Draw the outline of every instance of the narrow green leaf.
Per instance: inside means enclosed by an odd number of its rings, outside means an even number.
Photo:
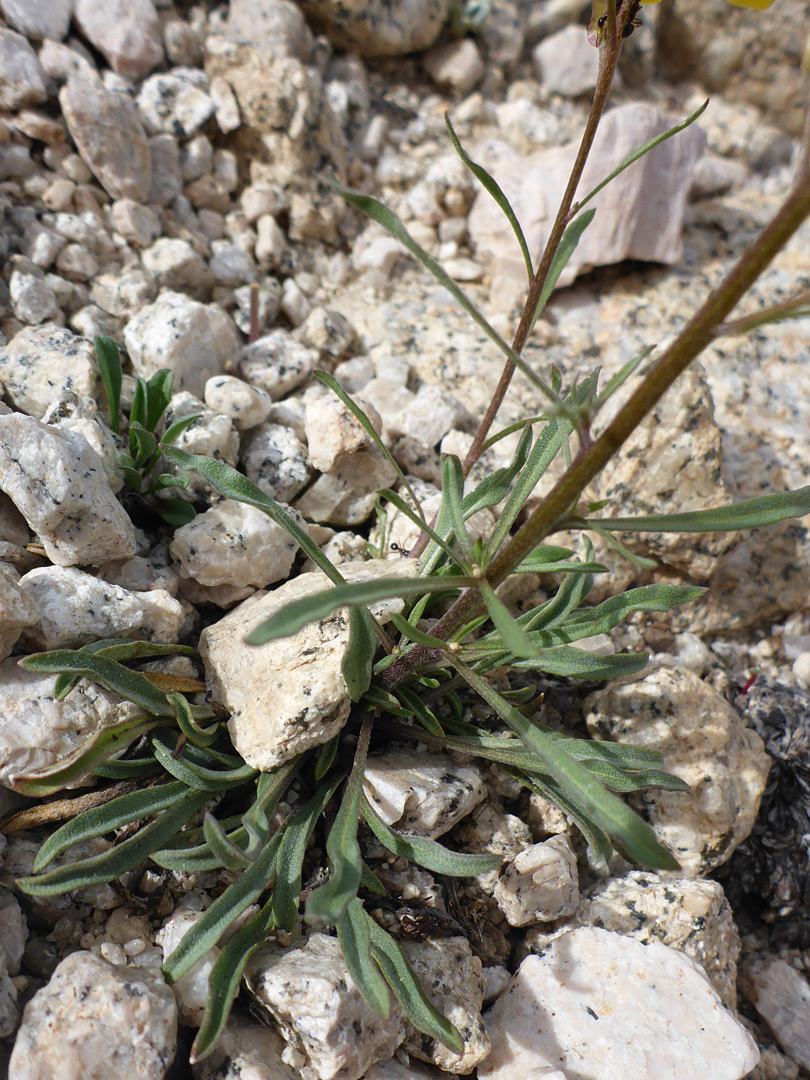
[[[567,226],[554,257],[532,318],[532,327],[545,307],[556,285],[559,278],[577,246],[582,235],[593,219],[596,210],[590,210],[580,215]]]
[[[316,781],[320,781],[330,770],[334,762],[341,737],[340,732],[327,742],[322,745],[318,750],[314,771],[314,777]]]
[[[132,702],[154,716],[174,716],[173,710],[166,699],[165,694],[152,684],[143,674],[132,671],[122,664],[99,655],[67,650],[58,650],[26,656],[19,664],[26,669],[45,674],[58,674],[65,673],[88,677],[123,698]]]
[[[412,238],[397,215],[374,198],[347,190],[331,180],[331,186],[343,199],[382,226],[410,252],[456,300],[497,348],[563,413],[568,411],[565,404],[545,381],[538,376],[531,368],[493,328],[478,309],[435,259],[422,249]]]
[[[532,441],[532,432],[530,427],[526,427],[521,436],[517,448],[509,465],[486,476],[463,498],[463,513],[465,521],[482,509],[497,505],[508,496],[512,483],[526,462]]]
[[[384,1018],[389,1018],[391,1010],[391,998],[389,988],[371,955],[371,939],[368,924],[362,902],[359,898],[354,898],[336,924],[341,951],[353,981],[367,1005],[374,1013]]]
[[[241,847],[231,837],[227,836],[223,828],[213,815],[209,812],[205,816],[203,823],[203,831],[206,843],[221,867],[233,871],[241,870],[252,861]]]
[[[422,631],[412,624],[410,620],[396,613],[392,613],[389,620],[408,641],[435,649],[446,650],[447,642]]]
[[[630,858],[643,865],[668,869],[679,869],[676,860],[657,840],[652,829],[616,796],[611,793],[585,768],[571,757],[560,743],[548,737],[498,694],[489,683],[463,664],[453,658],[452,664],[465,680],[544,763],[546,772],[559,783],[561,788],[581,806],[595,825],[611,838],[618,848]]]
[[[40,875],[18,879],[17,886],[31,896],[52,896],[76,889],[109,882],[137,866],[175,835],[195,812],[207,802],[210,796],[202,792],[192,792],[176,800],[151,823],[141,829],[131,838],[101,854],[59,867]]]
[[[74,845],[90,839],[103,836],[123,826],[156,814],[174,804],[187,790],[180,782],[173,781],[168,783],[128,793],[100,806],[86,810],[53,832],[42,844],[37,853],[33,866],[34,873],[39,873],[57,857]]]
[[[362,873],[362,859],[357,838],[357,829],[363,778],[371,730],[371,717],[365,717],[358,740],[352,771],[348,779],[341,804],[326,842],[330,871],[330,879],[307,896],[305,908],[305,918],[308,923],[318,926],[326,924],[334,925],[346,909],[351,900],[356,896]]]
[[[209,1055],[218,1041],[228,1019],[233,1001],[237,994],[247,964],[253,954],[264,942],[274,925],[271,900],[267,902],[253,918],[249,920],[230,937],[223,947],[211,971],[209,982],[209,990],[202,1021],[192,1046],[190,1062],[193,1066]]]
[[[170,985],[183,976],[209,949],[213,947],[247,907],[254,902],[273,883],[276,856],[282,833],[278,832],[272,837],[258,856],[241,874],[211,905],[200,919],[190,927],[176,948],[166,959],[163,966],[165,976]]]
[[[171,488],[186,488],[190,479],[187,474],[180,472],[176,474],[163,473],[159,475],[151,485],[148,493],[153,494]]]
[[[435,841],[424,837],[403,834],[394,830],[384,822],[364,796],[361,805],[361,811],[366,822],[379,841],[393,853],[436,873],[454,877],[470,877],[498,868],[504,862],[501,857],[489,854],[469,854],[452,851]]]
[[[650,139],[635,151],[627,158],[577,204],[577,210],[580,210],[614,179],[634,163],[653,149],[688,127],[700,117],[709,105],[708,98],[694,113],[685,120],[661,134]]]
[[[355,702],[359,701],[370,685],[374,658],[377,646],[377,641],[371,616],[365,608],[352,607],[349,611],[349,642],[341,664],[341,672],[351,700]]]
[[[190,454],[175,446],[169,446],[163,442],[160,447],[167,460],[183,469],[204,476],[223,496],[258,507],[286,531],[298,544],[304,553],[336,584],[344,583],[343,576],[312,540],[308,534],[281,506],[235,469],[223,462],[201,455]]]
[[[192,504],[182,499],[159,499],[151,503],[152,507],[165,522],[171,526],[177,528],[187,524],[196,517],[196,511]]]
[[[130,407],[130,428],[133,424],[143,427],[145,423],[146,415],[146,383],[140,376],[136,376],[132,403]]]
[[[551,649],[540,650],[536,658],[515,661],[514,666],[519,669],[538,670],[560,677],[600,680],[614,679],[643,670],[648,665],[648,654],[616,654],[604,656],[596,655],[585,650],[566,645]]]
[[[308,842],[316,823],[343,777],[337,776],[318,790],[287,824],[278,850],[276,862],[276,880],[273,895],[273,908],[274,922],[277,927],[288,932],[292,930],[298,917],[302,880],[303,862]]]
[[[143,735],[154,728],[157,722],[151,718],[137,717],[102,730],[69,754],[48,768],[13,778],[10,782],[11,787],[20,794],[32,798],[45,798],[81,779],[115,754],[119,754]]]
[[[381,578],[373,580],[347,583],[291,602],[253,630],[245,639],[248,644],[257,645],[294,634],[306,624],[327,617],[341,607],[366,605],[376,601],[393,597],[403,597],[428,592],[445,592],[463,588],[472,583],[472,579],[467,577],[452,577],[428,579],[420,578]]]
[[[443,735],[443,729],[438,719],[422,700],[416,692],[402,685],[397,690],[398,695],[406,709],[427,731],[439,736]]]
[[[148,431],[153,432],[170,402],[174,377],[174,373],[169,369],[160,369],[151,376],[146,384],[146,415],[144,426]]]
[[[466,564],[465,569],[473,567],[476,563],[474,545],[466,529],[462,507],[464,492],[464,476],[460,460],[456,455],[448,454],[442,458],[442,500],[446,503],[448,515],[456,541],[463,555],[463,560],[457,560]]]
[[[598,411],[631,376],[639,366],[654,350],[655,346],[644,347],[640,352],[624,365],[620,369],[607,383],[605,387],[594,400],[593,404],[594,412]]]
[[[201,418],[202,414],[191,414],[182,417],[175,421],[165,430],[161,439],[161,445],[168,445],[173,443],[183,431],[190,427],[193,423]]]
[[[515,235],[521,250],[526,268],[530,285],[534,275],[530,253],[522,230],[512,207],[503,191],[491,175],[481,166],[471,159],[463,148],[450,121],[448,113],[445,112],[444,119],[452,144],[462,161],[490,195],[505,215]]]
[[[168,691],[166,695],[167,700],[174,710],[178,725],[182,733],[192,744],[200,746],[211,746],[219,737],[221,725],[219,722],[205,728],[200,727],[195,718],[191,705],[183,695],[174,691]]]
[[[105,335],[95,335],[94,340],[94,346],[96,361],[107,395],[111,419],[111,427],[114,433],[118,435],[120,428],[120,398],[123,379],[119,352],[115,340]]]
[[[253,804],[243,816],[242,821],[248,832],[250,839],[247,849],[253,858],[269,838],[271,827],[271,819],[300,762],[300,757],[295,757],[272,772],[261,773],[257,782],[256,796]]]
[[[810,513],[810,485],[796,490],[766,495],[723,507],[700,511],[663,515],[653,515],[623,518],[603,519],[587,519],[584,523],[587,528],[596,524],[609,531],[644,532],[692,532],[697,533],[754,529],[774,524],[786,519],[802,517]]]
[[[246,764],[234,769],[226,770],[209,769],[195,765],[189,760],[189,747],[185,748],[182,754],[178,757],[159,739],[153,735],[152,744],[156,758],[165,770],[191,788],[212,793],[228,790],[255,777],[258,771]]]
[[[480,579],[478,586],[490,617],[506,649],[517,657],[525,659],[534,660],[538,657],[538,650],[521,626],[511,615],[505,606],[485,579]]]
[[[409,1020],[417,1030],[441,1043],[457,1054],[462,1054],[464,1049],[463,1041],[458,1031],[429,1001],[398,943],[387,933],[366,913],[366,917],[371,939],[372,953],[386,980],[403,1007]]]

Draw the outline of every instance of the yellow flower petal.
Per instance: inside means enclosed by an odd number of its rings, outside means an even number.
[[[764,10],[770,7],[776,0],[728,0],[728,2],[734,6],[758,10]]]

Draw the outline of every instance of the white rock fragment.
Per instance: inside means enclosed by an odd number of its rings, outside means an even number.
[[[578,1080],[604,1080],[607,1061],[612,1075],[635,1080],[741,1080],[760,1059],[755,1042],[737,1019],[725,1008],[700,968],[691,959],[657,942],[644,945],[631,938],[592,928],[581,928],[556,938],[541,957],[529,956],[522,963],[510,987],[484,1017],[492,1044],[492,1055],[478,1067],[480,1080],[513,1080],[517,1077],[554,1075],[554,1070]]]
[[[138,708],[92,682],[83,680],[62,700],[55,700],[53,690],[55,677],[23,670],[12,657],[0,663],[0,783],[11,788],[16,778],[48,767],[66,757],[79,746],[105,728],[138,715]]]
[[[44,73],[35,52],[24,36],[2,26],[0,30],[0,109],[12,111],[28,104],[44,102],[47,96],[45,85]]]
[[[401,943],[407,959],[422,984],[431,1003],[456,1027],[464,1043],[463,1054],[458,1055],[437,1041],[425,1036],[411,1027],[403,1043],[403,1048],[418,1059],[435,1064],[441,1069],[464,1075],[470,1073],[490,1053],[490,1043],[481,1015],[483,1002],[482,965],[480,959],[474,955],[466,938],[454,937],[444,939]]]
[[[217,125],[222,132],[226,134],[237,129],[242,123],[237,100],[230,85],[225,78],[218,76],[211,80],[210,91],[210,96],[214,106]]]
[[[99,383],[92,343],[52,324],[21,329],[0,351],[0,378],[8,401],[17,410],[41,419],[52,402],[65,390],[72,390],[80,397],[94,397]]]
[[[682,256],[681,226],[693,170],[705,147],[706,135],[693,126],[682,140],[669,140],[624,172],[618,182],[610,185],[597,198],[598,214],[582,238],[573,257],[560,277],[557,286],[569,285],[580,272],[630,258],[676,265]],[[579,141],[521,157],[500,139],[474,147],[473,157],[495,175],[521,223],[530,250],[541,250],[548,235]],[[583,191],[592,189],[640,144],[671,126],[667,117],[649,104],[633,103],[615,108],[604,117],[581,182]],[[467,221],[478,260],[491,268],[493,294],[526,276],[521,257],[505,246],[514,242],[511,231],[494,203],[491,210],[479,193]]]
[[[90,397],[80,398],[73,390],[65,390],[56,401],[51,404],[43,418],[43,423],[62,429],[72,431],[83,437],[101,459],[111,491],[116,494],[124,486],[123,475],[119,467],[120,449],[109,427],[99,417],[95,399]]]
[[[51,561],[59,566],[82,564],[99,565],[110,560],[129,557],[136,552],[135,530],[126,512],[111,492],[102,461],[85,439],[75,432],[56,428],[20,414],[0,415],[0,487],[9,495],[32,530],[37,533]]]
[[[173,394],[165,415],[166,425],[170,426],[179,420],[191,416],[195,417],[173,442],[173,445],[191,454],[200,454],[235,466],[239,450],[239,436],[230,419],[206,407],[203,402],[187,391]],[[201,497],[210,499],[213,489],[207,480],[195,473],[190,473],[187,487],[180,489],[168,489],[172,497]],[[166,472],[177,471],[174,466],[168,465]]]
[[[312,472],[306,447],[291,428],[281,424],[267,423],[259,426],[243,440],[242,461],[245,473],[259,488],[271,497],[282,502],[290,502],[310,480]]]
[[[39,608],[41,616],[36,626],[26,630],[26,639],[39,649],[74,648],[100,639],[116,637],[176,642],[185,617],[182,605],[165,591],[158,589],[142,592],[131,592],[72,567],[36,567],[21,578],[20,586]]]
[[[282,1059],[285,1043],[279,1034],[272,1028],[237,1017],[232,1013],[211,1055],[193,1066],[194,1080],[300,1080],[301,1074],[284,1063]],[[363,1080],[371,1080],[373,1073],[367,1072]]]
[[[179,138],[191,138],[214,112],[214,103],[207,92],[208,80],[202,71],[192,68],[176,68],[171,71],[151,76],[145,80],[136,99],[147,133],[153,135],[163,133]]]
[[[257,508],[225,498],[186,525],[176,530],[170,548],[171,555],[179,565],[181,576],[193,578],[202,585],[211,586],[229,584],[236,587],[249,585],[263,588],[288,576],[296,555],[298,546],[283,528]]]
[[[215,946],[210,949],[179,979],[171,985],[177,1004],[180,1021],[189,1026],[200,1027],[208,994],[211,971],[219,956],[221,950]],[[179,905],[155,937],[156,944],[162,948],[164,960],[171,956],[185,936],[202,916],[202,912]]]
[[[360,422],[346,406],[330,392],[325,394],[317,391],[305,394],[305,422],[310,460],[314,468],[326,473],[334,468],[342,458],[372,445],[371,437]],[[374,407],[359,399],[357,403],[364,410],[378,434],[382,429],[382,422]]]
[[[191,243],[184,239],[161,237],[143,251],[141,256],[144,268],[160,288],[191,293],[198,297],[210,291],[213,281],[213,275]]]
[[[205,403],[214,411],[230,418],[237,430],[244,430],[255,427],[265,421],[272,406],[272,400],[266,392],[233,376],[221,375],[213,377],[206,382],[204,393]]]
[[[598,62],[598,51],[588,41],[585,27],[570,25],[546,38],[536,46],[532,53],[532,63],[537,79],[549,90],[567,97],[575,97],[592,92],[596,85]]]
[[[40,614],[37,604],[32,597],[19,587],[20,574],[9,564],[0,561],[0,661],[11,654],[18,639],[24,629],[33,625],[38,621]]]
[[[456,427],[466,414],[464,406],[451,394],[439,386],[426,384],[419,388],[415,397],[405,408],[401,416],[400,427],[403,434],[418,438],[428,447],[436,446],[448,431]]]
[[[33,273],[15,268],[12,272],[8,284],[13,314],[23,324],[36,325],[61,316],[60,308],[56,295],[44,280],[41,271]]]
[[[0,9],[8,23],[16,30],[27,37],[35,40],[46,39],[59,41],[66,35],[71,15],[71,0],[0,0]]]
[[[207,379],[220,373],[226,362],[235,360],[239,349],[238,333],[229,317],[217,305],[205,305],[176,292],[163,292],[154,303],[147,306],[129,320],[124,330],[124,338],[135,372],[147,378],[161,368],[169,367],[175,374],[174,391],[186,390],[201,399]]]
[[[487,795],[480,768],[472,762],[461,765],[442,754],[422,753],[416,756],[410,751],[395,748],[384,752],[371,754],[368,759],[363,782],[364,793],[380,817],[387,823],[404,832],[434,838],[441,836],[474,809]],[[387,559],[382,566],[392,566]]]
[[[538,922],[545,922],[571,915],[579,905],[579,894],[576,858],[566,835],[559,835],[532,846],[518,854],[504,870],[494,889],[494,897],[511,926],[525,926]]]
[[[338,940],[323,934],[312,934],[305,946],[282,951],[275,948],[259,950],[249,962],[248,983],[254,995],[271,1013],[285,1039],[303,1055],[306,1063],[321,1080],[359,1080],[374,1062],[390,1058],[402,1040],[405,1030],[401,1009],[393,1002],[389,1019],[382,1019],[366,1005],[354,984],[342,956]]]
[[[771,1030],[782,1048],[790,1057],[805,1069],[810,1068],[810,986],[805,978],[793,967],[784,960],[765,954],[755,954],[747,960],[741,978],[741,985],[745,995]]]
[[[727,861],[736,847],[748,836],[755,820],[771,762],[757,733],[745,727],[734,709],[714,690],[688,670],[670,667],[658,669],[640,678],[620,680],[586,700],[587,723],[592,736],[653,749],[664,754],[663,768],[690,784],[690,792],[650,791],[637,797],[660,841],[675,855],[685,876],[698,876]]]
[[[435,46],[424,56],[423,63],[425,69],[434,81],[441,87],[455,90],[462,95],[468,95],[483,77],[485,72],[485,66],[478,47],[472,38],[465,38]]]
[[[305,627],[292,636],[257,646],[246,645],[244,638],[253,629],[292,600],[326,589],[329,581],[320,571],[301,575],[273,591],[250,598],[203,632],[199,641],[209,690],[230,712],[229,731],[239,753],[254,767],[266,772],[310,747],[325,743],[342,728],[352,704],[340,666],[349,644],[348,615],[342,610]],[[368,580],[381,576],[412,576],[416,568],[412,559],[381,563],[344,564],[341,570],[348,581]],[[394,599],[371,604],[370,611],[383,622],[391,612],[402,610],[402,600]]]
[[[626,877],[612,878],[596,886],[581,902],[575,917],[576,924],[593,926],[634,937],[645,943],[655,940],[683,952],[700,965],[725,1004],[731,1008],[736,1006],[737,961],[740,944],[731,909],[719,883],[711,880],[665,879],[649,872],[631,871]],[[533,940],[531,931],[526,939],[534,951]]]
[[[356,526],[367,520],[373,511],[378,491],[395,483],[396,472],[387,460],[378,450],[357,452],[342,458],[333,470],[318,477],[314,484],[299,499],[295,506],[307,520],[338,526]]]
[[[316,363],[317,355],[313,350],[300,344],[285,330],[277,329],[241,349],[239,366],[242,377],[249,383],[267,392],[274,401],[285,396],[306,380]]]
[[[75,0],[74,15],[84,35],[106,58],[115,72],[129,79],[141,79],[164,58],[159,21],[152,0]]]
[[[111,207],[112,222],[115,229],[125,240],[138,247],[147,247],[159,237],[161,229],[160,219],[155,207],[143,206],[130,199],[119,199],[114,202]]]
[[[117,317],[128,318],[155,299],[156,287],[154,280],[139,267],[132,265],[97,275],[91,285],[91,299],[103,310]]]
[[[47,1076],[80,1076],[85,1080],[109,1080],[113,1060],[116,1080],[142,1080],[146,1077],[163,1078],[176,1052],[177,1012],[172,992],[160,977],[142,969],[115,966],[87,952],[74,952],[60,963],[47,985],[36,993],[24,1010],[23,1019],[9,1062],[9,1080],[42,1080]]]

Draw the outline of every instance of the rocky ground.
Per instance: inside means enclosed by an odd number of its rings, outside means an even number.
[[[429,509],[437,493],[441,452],[464,453],[501,369],[489,342],[385,232],[349,211],[328,185],[329,177],[382,198],[506,334],[520,311],[523,267],[513,240],[446,140],[445,110],[468,151],[497,175],[536,250],[549,229],[596,74],[579,4],[563,0],[450,9],[444,1],[332,5],[331,0],[233,0],[220,6],[125,0],[0,0],[0,249],[5,257],[0,300],[0,814],[31,806],[11,789],[14,778],[54,763],[131,707],[88,682],[57,703],[51,678],[20,671],[19,655],[127,636],[202,645],[209,682],[229,707],[246,685],[257,713],[272,707],[233,628],[254,617],[238,607],[259,590],[303,588],[297,547],[259,511],[220,497],[202,479],[169,493],[193,501],[198,516],[173,531],[125,489],[91,339],[108,334],[125,350],[124,412],[135,381],[167,366],[176,376],[166,423],[198,413],[176,445],[235,464],[266,493],[290,506],[334,561],[364,574],[376,494],[396,478],[363,431],[310,374],[323,367],[363,401]],[[409,958],[465,1036],[463,1061],[417,1034],[398,1013],[382,1023],[359,1001],[331,936],[300,933],[261,952],[216,1055],[192,1069],[197,1080],[428,1080],[455,1073],[491,1078],[719,1077],[788,1080],[810,1074],[808,731],[810,727],[810,533],[798,520],[742,537],[653,537],[636,550],[659,561],[650,572],[598,550],[615,568],[611,589],[660,579],[709,585],[705,599],[668,617],[644,617],[590,644],[595,651],[649,650],[648,673],[613,686],[545,686],[548,707],[569,726],[663,750],[667,767],[693,785],[689,796],[653,791],[638,803],[684,870],[655,876],[614,860],[608,879],[590,874],[580,837],[559,812],[494,769],[395,747],[371,757],[365,790],[392,824],[504,858],[504,868],[460,887],[377,853],[393,909],[436,910],[451,920],[443,935],[408,941]],[[633,36],[582,190],[715,91],[704,116],[597,200],[598,213],[525,351],[538,370],[611,373],[645,346],[665,342],[777,207],[791,180],[799,82],[784,72],[759,96],[721,69],[753,24],[723,5],[728,49],[699,52],[701,28],[684,2],[682,30],[696,45],[688,72],[669,55],[678,24],[645,8],[646,26]],[[158,875],[147,867],[137,880],[34,902],[13,890],[14,878],[29,871],[45,830],[0,835],[0,1028],[10,1079],[189,1077],[188,1048],[201,1016],[210,959],[169,989],[160,964],[228,878],[213,873]],[[808,325],[799,321],[716,342],[641,428],[592,493],[625,513],[700,508],[810,483]],[[810,227],[806,226],[755,287],[749,310],[810,287]],[[237,749],[270,767],[289,750],[285,725],[270,735],[232,724]],[[537,392],[518,376],[500,414],[504,425],[539,411]],[[290,713],[302,706],[291,659],[280,654]],[[414,539],[401,519],[388,537],[393,558]],[[500,467],[514,446],[504,439],[479,468]],[[324,673],[338,646],[314,637]],[[763,32],[751,70],[778,45]],[[551,999],[559,1019],[540,1018]]]

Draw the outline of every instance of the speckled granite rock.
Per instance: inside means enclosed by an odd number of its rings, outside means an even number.
[[[272,401],[266,392],[233,376],[223,375],[211,377],[206,384],[204,394],[205,403],[215,411],[230,418],[239,431],[254,428],[266,420],[272,405]]]
[[[67,390],[72,390],[80,397],[94,397],[100,383],[91,342],[49,322],[44,326],[28,327],[21,330],[0,351],[0,378],[8,400],[15,409],[41,419],[50,405]]]
[[[23,630],[35,624],[40,616],[38,606],[31,596],[19,587],[20,575],[12,566],[4,562],[0,562],[0,661],[10,655]]]
[[[737,845],[747,837],[754,823],[771,764],[759,735],[744,726],[736,712],[720,695],[687,669],[660,668],[638,679],[623,679],[589,697],[586,702],[588,729],[594,737],[641,746],[664,753],[664,768],[691,784],[689,793],[650,791],[636,797],[660,840],[677,858],[685,876],[699,876],[728,860]]]
[[[256,428],[242,441],[242,462],[245,473],[261,490],[271,497],[283,502],[291,501],[310,480],[312,473],[307,448],[291,428],[281,424],[267,423]]]
[[[219,956],[220,949],[215,945],[205,953],[182,977],[171,985],[177,1004],[180,1021],[189,1026],[200,1027],[208,994],[211,971]],[[203,912],[179,905],[157,934],[155,938],[156,944],[162,948],[164,959],[168,958],[199,919]]]
[[[42,1080],[57,1076],[81,1076],[87,1080],[109,1080],[112,1070],[118,1080],[163,1079],[176,1051],[177,1011],[171,990],[160,978],[144,970],[113,965],[89,953],[76,951],[60,963],[48,984],[36,993],[24,1010],[23,1020],[9,1063],[9,1080]]]
[[[556,938],[541,957],[530,956],[523,961],[510,987],[484,1016],[492,1044],[492,1055],[478,1067],[481,1080],[513,1080],[518,1076],[555,1076],[554,1070],[581,1080],[603,1080],[607,1060],[612,1074],[630,1080],[678,1080],[687,1075],[694,1080],[741,1080],[760,1058],[755,1043],[744,1027],[727,1011],[698,965],[684,955],[657,942],[645,945],[631,938],[599,929],[581,928]]]
[[[237,751],[255,768],[267,771],[311,747],[323,744],[341,729],[350,711],[350,697],[340,668],[348,643],[348,618],[343,610],[305,627],[292,636],[257,646],[246,645],[244,639],[246,634],[291,600],[326,589],[329,580],[319,571],[302,575],[271,592],[252,597],[202,633],[199,646],[206,670],[206,682],[214,697],[230,710],[229,731]],[[341,571],[348,581],[384,576],[412,576],[417,568],[412,560],[402,559],[342,566]],[[388,612],[402,610],[402,600],[394,599],[371,604],[370,611],[383,622]]]
[[[741,977],[741,985],[745,995],[772,1031],[780,1045],[790,1057],[805,1069],[810,1067],[810,986],[805,978],[792,966],[785,961],[766,954],[754,954],[746,961]]]
[[[346,527],[359,525],[368,519],[373,511],[378,492],[394,483],[396,479],[395,471],[386,458],[376,449],[360,451],[341,458],[332,470],[319,476],[311,487],[296,501],[296,508],[306,519],[320,523]]]
[[[108,90],[98,78],[82,73],[74,73],[60,92],[59,100],[68,129],[82,158],[112,199],[128,198],[140,203],[147,202],[151,183],[151,162],[148,142],[137,108],[127,93]]]
[[[83,564],[99,565],[108,560],[133,556],[136,548],[134,528],[124,509],[111,492],[101,459],[81,435],[43,424],[34,418],[13,413],[0,416],[0,486],[11,498],[32,530],[38,534],[51,561],[60,566]]]
[[[287,330],[278,327],[243,348],[240,354],[239,370],[243,378],[250,384],[267,392],[274,401],[283,397],[306,380],[316,363],[317,355],[315,351],[296,341]]]
[[[573,914],[579,903],[579,891],[576,858],[566,835],[554,837],[525,849],[506,866],[494,889],[494,897],[512,927],[526,926],[538,921],[547,922]]]
[[[330,392],[322,393],[317,391],[305,394],[305,422],[309,455],[313,467],[323,473],[328,472],[347,457],[372,445],[372,440],[362,424],[344,404]],[[375,408],[361,399],[356,402],[365,412],[378,434],[382,429],[382,422]]]
[[[436,1064],[444,1070],[463,1075],[469,1074],[490,1053],[490,1044],[481,1016],[483,993],[480,959],[473,955],[467,938],[453,937],[435,941],[403,942],[402,947],[408,961],[425,988],[429,1000],[458,1030],[465,1045],[460,1057],[440,1043],[412,1028],[406,1035],[403,1048],[418,1059]]]
[[[193,578],[202,585],[211,586],[227,584],[238,587],[249,585],[261,588],[287,577],[294,561],[298,547],[285,530],[260,509],[228,499],[224,499],[186,525],[176,529],[170,548],[171,555],[178,565],[181,576]]]
[[[426,49],[436,40],[450,12],[449,0],[373,0],[369,3],[358,0],[302,0],[303,9],[326,33],[339,48],[354,50],[365,56],[395,56]]]
[[[169,643],[176,642],[185,617],[182,605],[162,589],[134,592],[109,583],[73,567],[52,566],[33,569],[21,578],[20,587],[40,610],[40,616],[35,625],[25,629],[25,639],[32,651],[73,648],[104,638],[146,639]]]
[[[0,783],[12,787],[14,779],[45,768],[66,757],[81,744],[105,728],[138,715],[138,708],[96,685],[82,680],[74,690],[62,700],[56,701],[53,695],[54,676],[45,676],[26,671],[18,666],[16,657],[0,662]]]
[[[235,466],[239,452],[239,435],[229,418],[208,408],[188,390],[173,394],[166,411],[165,420],[167,426],[187,416],[196,416],[174,441],[174,445],[188,453],[208,456]],[[197,474],[190,474],[187,486],[181,489],[168,489],[172,496],[203,498],[209,501],[214,497],[214,490],[207,480]],[[172,465],[167,465],[165,472],[181,471]],[[184,354],[191,357],[194,353]]]
[[[193,1066],[194,1080],[299,1080],[301,1074],[283,1062],[281,1056],[286,1043],[274,1029],[232,1014],[210,1056]],[[372,1075],[367,1072],[365,1080]]]
[[[454,762],[444,754],[422,753],[415,760],[410,750],[394,749],[371,754],[367,761],[363,783],[364,794],[382,819],[405,832],[435,838],[448,831],[487,796],[480,768],[473,762],[462,765]]]
[[[74,16],[82,33],[107,59],[114,71],[127,78],[138,81],[164,59],[160,23],[152,0],[74,0]]]
[[[168,291],[162,293],[155,302],[140,310],[127,324],[124,331],[124,339],[131,358],[135,373],[147,378],[161,368],[170,368],[175,374],[174,391],[186,390],[199,398],[203,396],[206,382],[210,377],[220,374],[226,361],[235,361],[239,348],[239,336],[232,321],[217,305],[205,305],[177,292]]]
[[[300,9],[292,0],[233,0],[229,5],[228,17],[224,29],[227,36],[234,41],[250,43],[261,48],[264,53],[276,56],[296,57],[305,62],[311,53],[313,40]]]
[[[389,1019],[383,1019],[369,1009],[356,989],[341,954],[337,938],[313,933],[304,946],[282,951],[276,948],[260,949],[249,962],[247,974],[249,986],[257,1001],[271,1013],[285,1039],[298,1051],[299,1066],[311,1066],[320,1080],[358,1080],[375,1061],[388,1059],[403,1039],[405,1026],[401,1009],[393,1002]]]
[[[683,952],[700,965],[725,1004],[732,1009],[736,1007],[737,961],[741,945],[730,907],[719,884],[713,880],[666,879],[645,871],[632,871],[625,877],[609,879],[593,888],[581,901],[572,921],[567,926],[592,926],[632,937],[644,943],[657,941]],[[548,932],[541,927],[526,934],[526,945],[532,952],[541,953],[548,943]]]

